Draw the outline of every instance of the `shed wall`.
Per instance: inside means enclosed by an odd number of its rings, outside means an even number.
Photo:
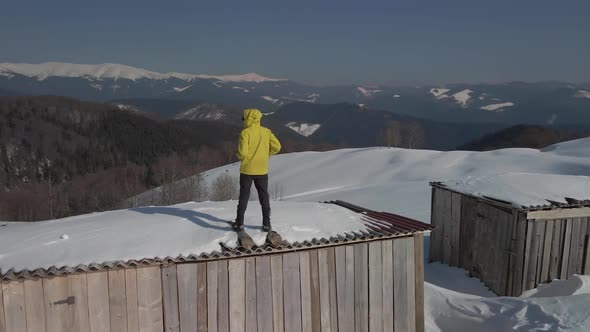
[[[565,279],[574,274],[590,274],[590,247],[589,242],[590,232],[589,217],[557,219],[527,219],[526,213],[515,209],[505,209],[497,207],[479,199],[467,196],[440,188],[433,187],[431,222],[435,227],[431,234],[430,261],[438,261],[449,265],[463,268],[479,279],[495,293],[499,295],[519,296],[524,291],[534,288],[539,284],[555,279]]]
[[[423,264],[423,234],[413,236],[267,255],[203,262],[144,267],[76,274],[34,280],[3,282],[0,288],[0,331],[262,331],[424,331]]]

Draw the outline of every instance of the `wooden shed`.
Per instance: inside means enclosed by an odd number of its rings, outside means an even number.
[[[366,227],[357,231],[337,234],[330,238],[312,239],[295,243],[284,243],[277,247],[264,246],[246,250],[240,247],[195,255],[122,261],[26,271],[9,271],[1,275],[0,302],[0,331],[271,331],[424,331],[423,263],[423,233],[430,230],[430,225],[389,213],[380,213],[341,202],[331,202],[361,214]]]
[[[537,174],[504,174],[475,178],[467,178],[454,181],[432,183],[432,204],[431,223],[433,227],[430,244],[430,262],[440,262],[465,269],[473,276],[478,278],[497,295],[520,296],[524,291],[555,279],[566,279],[574,274],[590,274],[590,247],[589,243],[590,225],[590,177]]]

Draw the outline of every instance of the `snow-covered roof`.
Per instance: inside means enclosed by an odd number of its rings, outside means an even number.
[[[228,223],[234,219],[237,201],[219,202],[187,203],[171,206],[137,208],[89,214],[62,219],[28,223],[24,222],[0,223],[0,279],[10,279],[40,276],[145,264],[150,265],[165,262],[180,262],[222,258],[229,255],[220,253],[222,243],[225,248],[237,248],[237,236]],[[430,229],[428,225],[413,221],[415,225],[403,232],[395,231],[385,228],[369,215],[361,214],[354,208],[346,208],[335,204],[288,202],[272,202],[272,227],[287,241],[289,247],[273,248],[279,251],[303,249],[312,245],[323,245],[352,240],[358,241],[375,236],[393,237]],[[267,233],[261,231],[262,214],[259,207],[253,205],[247,211],[245,217],[245,229],[258,247],[258,254],[268,253],[272,249],[264,248]]]
[[[510,202],[514,208],[528,208],[543,207],[559,203],[567,206],[572,202],[571,198],[577,201],[587,201],[590,206],[590,177],[586,176],[524,173],[505,173],[496,175],[474,176],[469,176],[455,180],[433,183],[433,185],[441,186],[447,189],[472,196],[489,198],[501,201]]]

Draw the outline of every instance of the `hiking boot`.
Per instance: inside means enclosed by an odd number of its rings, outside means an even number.
[[[243,225],[236,223],[238,222],[233,222],[231,225],[232,229],[237,232],[241,231],[245,230],[244,229]]]
[[[262,227],[262,231],[264,232],[268,232],[272,231],[272,229],[270,225],[263,225]]]

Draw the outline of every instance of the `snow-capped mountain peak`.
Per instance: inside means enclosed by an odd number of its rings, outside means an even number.
[[[199,75],[173,72],[165,74],[120,64],[108,63],[92,65],[86,64],[77,64],[58,62],[48,62],[39,64],[21,63],[0,63],[0,75],[11,77],[15,74],[36,78],[40,81],[47,79],[49,77],[77,77],[89,79],[128,79],[133,80],[144,79],[165,79],[176,78],[181,80],[190,81],[197,79],[212,79],[220,81],[237,82],[252,82],[259,83],[269,81],[282,81],[286,79],[271,78],[259,75],[255,73],[249,73],[241,75]]]

